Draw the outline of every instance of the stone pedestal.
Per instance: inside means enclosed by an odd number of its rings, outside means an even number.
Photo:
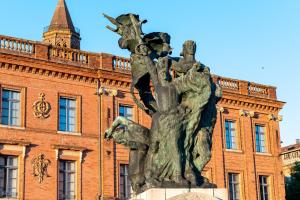
[[[178,188],[176,189],[154,188],[146,191],[138,195],[131,198],[130,200],[228,200],[228,196],[227,191],[226,189],[208,188],[202,189],[198,188],[200,189],[193,188],[195,189]]]

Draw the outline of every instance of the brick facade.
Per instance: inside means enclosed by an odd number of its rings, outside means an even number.
[[[1,163],[3,159],[18,158],[16,181],[16,199],[25,200],[59,199],[59,192],[62,185],[60,178],[61,163],[68,161],[75,163],[75,173],[73,182],[75,186],[74,195],[76,200],[96,200],[101,193],[101,199],[118,199],[120,195],[120,164],[128,164],[129,156],[128,151],[124,146],[103,140],[104,132],[119,114],[119,105],[132,107],[133,120],[147,127],[151,125],[151,120],[142,110],[137,107],[131,98],[130,91],[131,78],[130,71],[130,63],[128,59],[105,53],[95,53],[80,51],[80,35],[73,25],[64,0],[59,0],[52,22],[44,34],[45,43],[27,40],[0,35],[0,169],[7,169]],[[267,178],[269,200],[285,200],[284,182],[282,172],[282,161],[280,157],[280,137],[279,122],[282,118],[278,115],[284,104],[277,100],[275,87],[262,85],[251,82],[226,78],[215,75],[213,80],[223,88],[223,96],[218,105],[218,117],[213,136],[212,158],[203,171],[203,175],[220,188],[230,188],[229,174],[237,176],[240,199],[249,200],[260,199],[260,181],[262,176]],[[3,108],[7,105],[4,95],[5,91],[13,91],[20,94],[18,107],[19,123],[15,125],[9,125],[2,122],[5,115]],[[61,130],[60,125],[60,98],[70,99],[75,102],[74,127],[69,131]],[[51,161],[41,182],[33,175],[35,162],[40,154],[44,155],[46,162]],[[38,107],[40,113],[51,106],[50,116],[38,117],[35,113],[42,94],[47,103],[42,107]],[[233,137],[233,148],[228,147],[228,138]],[[233,132],[226,134],[229,130],[228,123],[234,124]],[[0,185],[0,199],[2,190],[7,189]],[[0,175],[0,183],[5,179]],[[75,42],[71,39],[75,35]],[[258,131],[263,131],[262,136]]]
[[[128,150],[120,145],[101,140],[101,148],[99,152],[98,134],[101,126],[101,139],[105,130],[119,114],[118,109],[119,105],[131,105],[133,109],[133,120],[149,127],[151,122],[149,117],[141,110],[137,108],[130,96],[130,67],[128,59],[104,53],[97,54],[71,49],[55,47],[43,43],[13,38],[6,36],[0,36],[0,89],[12,89],[20,91],[21,97],[21,123],[19,127],[0,125],[0,154],[5,155],[18,155],[19,160],[18,183],[18,199],[42,200],[46,196],[50,199],[58,199],[58,167],[59,159],[76,160],[76,199],[97,199],[99,188],[99,171],[98,158],[101,151],[101,183],[102,197],[109,198],[119,197],[119,165],[128,163]],[[242,198],[252,200],[260,197],[259,175],[265,175],[269,177],[271,199],[282,200],[285,196],[280,153],[280,137],[279,122],[281,118],[278,114],[284,103],[277,100],[276,93],[276,88],[244,81],[214,76],[214,80],[223,87],[223,97],[218,106],[218,117],[213,137],[213,149],[212,158],[203,173],[209,180],[220,188],[228,187],[228,173],[238,173]],[[60,95],[75,98],[77,103],[76,133],[58,131],[59,99]],[[52,162],[47,171],[49,175],[41,184],[33,177],[31,161],[42,152]],[[45,94],[45,101],[49,102],[51,106],[50,116],[45,119],[35,118],[32,105],[38,100],[40,92]],[[230,120],[236,122],[237,144],[237,150],[226,149],[225,121]],[[255,128],[257,124],[264,126],[266,131],[266,153],[257,153],[255,147]],[[99,84],[105,91],[100,97],[96,94]],[[117,95],[111,95],[110,90],[117,91]],[[75,55],[80,55],[77,60]]]

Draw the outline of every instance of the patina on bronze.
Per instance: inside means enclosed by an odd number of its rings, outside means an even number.
[[[133,190],[138,193],[153,187],[213,187],[205,178],[201,176],[201,172],[211,157],[212,135],[216,119],[216,104],[221,97],[221,88],[212,81],[209,68],[195,60],[196,46],[195,41],[187,40],[184,44],[180,57],[171,57],[172,49],[170,45],[170,35],[162,32],[154,32],[145,35],[142,31],[142,24],[146,23],[146,20],[141,21],[138,15],[132,14],[123,14],[116,18],[103,14],[117,28],[106,27],[121,36],[118,42],[120,47],[130,51],[132,79],[131,94],[136,104],[152,117],[152,127],[149,129],[123,117],[117,117],[110,128],[104,133],[107,140],[112,139],[117,143],[122,144],[130,148],[129,174]],[[139,98],[134,95],[134,89],[138,90]],[[154,88],[154,92],[151,92],[150,80]]]

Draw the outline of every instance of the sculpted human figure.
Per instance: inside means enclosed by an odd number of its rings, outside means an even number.
[[[149,129],[122,117],[117,117],[111,128],[106,131],[105,137],[109,139],[113,138],[118,143],[130,147],[130,159],[129,174],[132,184],[133,190],[138,193],[152,187],[178,187],[203,186],[204,181],[200,173],[210,158],[212,132],[216,119],[216,110],[215,106],[221,94],[219,89],[213,82],[208,68],[195,60],[196,45],[194,41],[188,40],[183,44],[182,57],[176,58],[171,57],[170,37],[167,33],[155,32],[144,35],[140,26],[146,21],[140,21],[138,15],[126,14],[120,16],[115,19],[105,15],[118,29],[108,28],[120,35],[119,46],[131,52],[132,87],[131,92],[133,99],[138,106],[151,116],[152,120],[151,128]],[[138,90],[140,99],[134,95],[134,88]]]
[[[116,143],[124,145],[130,149],[129,161],[130,169],[129,167],[130,180],[134,191],[139,191],[140,189],[145,183],[144,166],[145,158],[147,154],[150,141],[149,129],[123,117],[119,116],[114,121],[109,129],[105,133],[104,137],[108,140],[113,139]]]
[[[211,144],[212,134],[216,118],[215,111],[216,110],[215,105],[221,95],[220,88],[212,82],[209,68],[199,62],[197,62],[195,58],[196,48],[196,43],[191,40],[186,40],[183,45],[182,56],[177,63],[172,66],[177,76],[174,81],[179,83],[175,84],[186,89],[180,89],[186,91],[181,93],[181,101],[180,105],[185,112],[184,115],[183,122],[185,129],[181,139],[183,147],[183,161],[184,177],[193,185],[201,184],[206,181],[200,176],[200,172],[210,159],[211,155]]]

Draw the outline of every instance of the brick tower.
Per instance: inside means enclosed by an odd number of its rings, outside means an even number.
[[[59,0],[54,14],[51,21],[50,26],[46,27],[43,34],[43,41],[51,44],[56,46],[65,47],[69,48],[80,49],[80,39],[81,41],[79,29],[75,28],[74,26],[67,7],[65,0]]]

